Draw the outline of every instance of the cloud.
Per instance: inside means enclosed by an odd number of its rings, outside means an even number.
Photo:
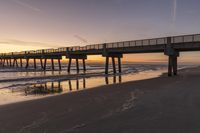
[[[5,44],[9,45],[22,46],[29,46],[36,47],[34,46],[39,47],[43,47],[46,48],[44,47],[49,48],[50,47],[55,48],[60,47],[64,47],[64,45],[54,44],[50,43],[36,42],[26,41],[11,39],[3,39],[5,40],[0,40],[0,45],[5,45]]]
[[[11,0],[13,1],[19,5],[23,6],[24,7],[32,10],[37,12],[41,12],[41,9],[35,7],[30,5],[31,4],[26,3],[21,0]]]
[[[75,35],[73,36],[79,40],[84,43],[88,43],[88,41],[82,37],[78,35]]]

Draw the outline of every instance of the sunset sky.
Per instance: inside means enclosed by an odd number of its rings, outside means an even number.
[[[200,33],[200,7],[199,9],[200,1],[198,0],[0,0],[0,45],[1,47],[0,52],[18,51],[36,49],[48,48],[65,47],[75,45],[80,45],[80,46],[89,44],[128,40],[143,39],[147,38],[162,37],[183,34],[196,34]],[[165,61],[166,57],[162,54],[146,54],[144,55],[129,55],[124,58],[125,61],[133,61],[137,62],[144,61],[156,62]],[[200,56],[200,52],[195,53],[183,53],[181,57],[180,61],[191,62],[198,62]]]

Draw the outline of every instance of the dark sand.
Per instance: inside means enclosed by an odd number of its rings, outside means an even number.
[[[195,68],[191,69],[186,69],[181,71],[179,76],[169,78],[165,76],[163,77],[145,80],[105,86],[83,91],[52,97],[36,100],[1,106],[0,107],[0,133],[27,133],[31,132],[38,133],[66,133],[70,132],[89,133],[162,133],[200,133],[200,68]]]

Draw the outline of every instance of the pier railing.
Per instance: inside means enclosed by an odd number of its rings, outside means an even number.
[[[105,49],[104,48],[108,49],[121,48],[132,47],[145,46],[149,46],[158,45],[167,44],[167,38],[169,37],[164,37],[162,38],[146,39],[142,40],[126,41],[121,42],[117,42],[101,44],[97,44],[82,46],[64,47],[53,49],[46,49],[34,50],[17,52],[3,53],[0,54],[0,56],[10,56],[21,55],[38,54],[44,54],[59,53],[84,51],[101,50]],[[196,34],[192,35],[188,35],[178,36],[171,37],[171,42],[172,44],[181,43],[189,43],[200,42],[200,34]]]

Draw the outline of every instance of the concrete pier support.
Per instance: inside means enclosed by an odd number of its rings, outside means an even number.
[[[116,58],[112,57],[112,63],[113,69],[113,73],[116,74],[116,68],[115,63],[115,59]]]
[[[106,57],[105,72],[105,74],[108,74],[109,66],[109,57]]]
[[[42,69],[44,69],[43,63],[43,59],[40,59],[41,70]]]
[[[7,66],[9,66],[9,62],[7,58],[6,60]]]
[[[87,56],[86,55],[76,54],[70,54],[68,53],[66,57],[67,58],[69,58],[68,66],[68,70],[66,71],[70,72],[71,71],[71,67],[72,59],[75,59],[76,63],[75,62],[76,66],[76,69],[78,74],[80,70],[79,65],[79,60],[82,60],[83,62],[82,66],[83,64],[83,70],[85,73],[86,69],[86,65],[85,61],[87,58]]]
[[[34,69],[37,69],[37,65],[35,57],[33,60],[34,60]]]
[[[23,61],[21,57],[20,60],[20,67],[23,68]]]
[[[10,66],[15,67],[15,59],[13,59],[12,65],[10,64]],[[11,62],[10,62],[11,63]]]
[[[52,57],[51,62],[52,70],[55,70],[54,65],[54,59]]]
[[[109,72],[109,58],[112,58],[112,62],[113,72],[115,75],[117,72],[115,60],[115,58],[117,58],[118,64],[118,72],[121,73],[121,58],[123,57],[122,54],[118,53],[117,54],[115,53],[108,53],[102,56],[105,57],[106,57],[105,68],[105,74],[108,74]]]
[[[12,66],[12,59],[9,59],[9,62],[11,68]]]
[[[29,65],[29,58],[26,59],[26,64],[25,68],[28,69]]]
[[[170,55],[168,58],[168,76],[172,76],[172,57]]]
[[[168,76],[170,76],[175,75],[173,76],[177,75],[177,56],[171,56],[171,55],[167,58],[169,58],[168,61]]]
[[[13,65],[11,66],[15,67],[15,64],[17,68],[18,67],[18,63],[17,59],[13,59]],[[11,63],[11,62],[10,61],[10,63]]]
[[[76,60],[76,68],[78,74],[79,72],[79,62],[77,58]]]
[[[10,67],[13,66],[11,67],[15,67],[15,60],[14,58],[12,63],[10,60]]]
[[[45,72],[46,68],[47,58],[45,58],[44,61],[43,69]]]
[[[169,56],[168,57],[168,76],[172,76],[175,75],[173,76],[177,75],[177,57],[179,57],[179,50],[178,52],[175,48],[174,50],[172,43],[171,45],[171,37],[168,37],[167,39],[167,43],[165,49],[165,55]]]
[[[60,72],[62,68],[61,66],[61,62],[59,58],[58,60],[58,64]]]
[[[18,59],[16,59],[15,63],[16,61],[16,67],[19,67],[18,63]]]
[[[5,59],[3,59],[2,66],[3,68],[5,65]]]
[[[71,67],[71,63],[72,59],[70,58],[69,57],[68,68],[68,72],[70,72]]]
[[[48,59],[50,60],[51,66],[51,70],[53,70],[54,72],[55,68],[55,67],[54,58],[50,58],[44,58],[44,62],[43,63],[43,59],[40,59],[41,68],[45,71],[46,71],[46,68]],[[55,58],[56,59],[58,59],[59,70],[61,70],[61,64],[60,60],[62,59],[59,58]]]
[[[75,62],[76,66],[77,73],[79,73],[80,69],[79,64],[79,59],[77,58],[75,59],[76,63]],[[72,71],[71,70],[71,68],[72,58],[69,58],[68,67],[68,72]],[[85,73],[86,69],[86,66],[85,59],[81,59],[83,62],[83,70]]]

